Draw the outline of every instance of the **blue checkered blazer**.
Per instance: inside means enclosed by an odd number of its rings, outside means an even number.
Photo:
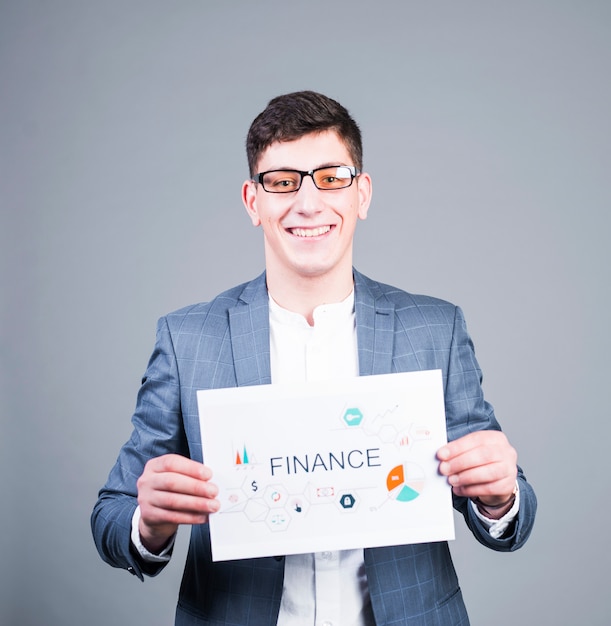
[[[271,383],[268,302],[264,273],[255,280],[229,290],[208,303],[190,306],[159,320],[156,345],[141,385],[133,421],[133,434],[123,448],[92,513],[92,529],[101,558],[140,577],[157,574],[160,568],[142,563],[130,545],[131,519],[136,506],[136,482],[149,458],[174,452],[203,461],[195,390]],[[355,271],[355,305],[360,373],[366,375],[441,368],[443,375],[448,436],[452,440],[477,429],[500,429],[490,405],[482,398],[481,375],[460,309],[442,300],[414,295],[371,280]],[[193,526],[176,615],[176,624],[195,625],[269,626],[276,624],[282,592],[284,563],[282,556],[214,563],[211,559],[208,525]],[[447,626],[469,623],[446,541],[436,543],[366,549],[364,555],[373,611],[378,625]],[[531,533],[536,507],[535,494],[519,468],[521,503],[518,519],[505,537],[495,539],[483,528],[464,498],[454,498],[454,504],[479,542],[501,552],[518,549]]]

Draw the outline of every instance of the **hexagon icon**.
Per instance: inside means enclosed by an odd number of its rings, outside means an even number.
[[[358,504],[357,499],[353,493],[347,492],[342,492],[336,501],[339,509],[345,512],[349,512],[353,511],[357,508]]]
[[[255,474],[250,474],[245,476],[241,488],[245,495],[248,497],[252,496],[252,494],[256,494],[260,489],[259,482]]]
[[[403,431],[397,435],[396,443],[399,448],[404,450],[408,450],[412,448],[413,442],[412,437],[408,431]]]
[[[363,415],[359,408],[353,407],[355,408],[348,408],[343,415],[343,419],[345,423],[349,426],[358,426],[362,423]]]
[[[421,441],[430,440],[432,436],[431,431],[426,427],[419,426],[414,424],[410,430],[411,435],[413,440],[417,441]]]
[[[309,502],[313,505],[320,504],[325,504],[336,499],[336,491],[334,485],[327,485],[323,484],[322,486],[309,482],[306,488]]]
[[[275,485],[270,485],[265,489],[264,498],[265,503],[271,508],[280,508],[285,506],[288,496],[288,495],[285,489],[282,485],[277,484]]]
[[[248,499],[246,495],[242,489],[228,489],[225,496],[224,500],[224,504],[223,508],[224,512],[229,512],[242,511]]]
[[[265,521],[270,530],[274,532],[283,531],[287,528],[290,523],[290,516],[285,509],[272,509],[269,513]]]
[[[289,498],[287,503],[286,510],[294,517],[304,516],[308,510],[310,506],[310,504],[306,497],[297,495]]]

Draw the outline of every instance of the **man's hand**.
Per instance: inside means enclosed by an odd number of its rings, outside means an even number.
[[[209,514],[218,511],[220,504],[216,498],[219,489],[210,481],[213,472],[203,464],[178,455],[168,454],[148,461],[137,483],[138,491],[138,501],[141,512],[139,528],[142,543],[146,549],[153,553],[159,553],[177,531],[179,524],[199,524],[207,522]]]
[[[449,443],[438,450],[437,456],[440,461],[439,470],[441,474],[447,477],[455,495],[476,499],[484,506],[494,507],[506,502],[511,502],[515,487],[517,474],[517,453],[501,431],[476,431]]]

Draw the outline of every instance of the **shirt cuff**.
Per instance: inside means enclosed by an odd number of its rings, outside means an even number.
[[[514,520],[518,514],[520,498],[519,484],[516,481],[516,493],[514,502],[509,511],[498,520],[491,519],[483,515],[479,510],[476,504],[471,499],[470,502],[471,506],[476,516],[488,530],[491,537],[498,540],[505,532],[509,526]]]
[[[132,517],[131,532],[131,540],[138,553],[144,561],[152,563],[166,563],[170,560],[175,540],[175,534],[172,538],[167,546],[158,554],[154,554],[147,550],[143,545],[140,538],[139,527],[139,523],[141,516],[140,507],[137,506]]]

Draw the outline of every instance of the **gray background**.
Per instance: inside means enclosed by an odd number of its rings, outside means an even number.
[[[240,202],[240,186],[247,173],[243,145],[248,124],[273,95],[312,87],[342,101],[358,120],[364,133],[366,167],[375,182],[370,218],[359,226],[355,261],[360,270],[388,283],[452,300],[464,308],[485,375],[484,388],[540,497],[540,510],[534,535],[522,551],[511,555],[488,552],[465,533],[461,522],[452,549],[474,625],[609,624],[608,487],[610,338],[608,319],[610,288],[608,239],[611,159],[611,3],[603,1],[274,2],[3,0],[0,4],[0,71],[1,445],[0,622],[23,625],[171,624],[188,533],[181,532],[176,558],[162,576],[144,583],[101,562],[90,538],[89,515],[97,493],[129,432],[136,392],[153,344],[157,317],[257,275],[263,266],[261,232],[252,228]]]

